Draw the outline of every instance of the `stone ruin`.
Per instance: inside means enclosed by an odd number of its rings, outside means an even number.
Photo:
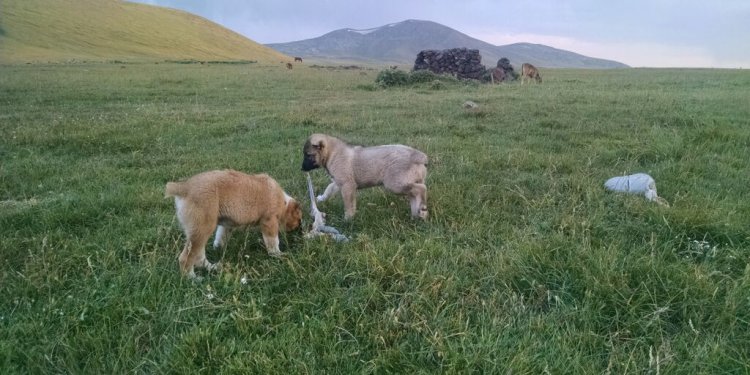
[[[481,63],[481,56],[478,49],[457,48],[452,49],[440,50],[424,50],[418,53],[413,69],[414,71],[421,70],[429,70],[437,74],[450,74],[455,76],[460,79],[472,79],[481,80],[487,69]]]
[[[421,70],[429,70],[437,74],[449,74],[461,79],[473,79],[488,82],[499,83],[516,80],[517,76],[508,58],[504,57],[498,60],[496,67],[488,70],[481,63],[481,55],[477,49],[457,48],[442,50],[424,50],[418,53],[413,69],[414,71]]]

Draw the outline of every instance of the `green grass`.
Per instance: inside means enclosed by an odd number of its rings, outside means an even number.
[[[274,63],[291,60],[291,58],[203,18],[183,11],[119,0],[3,0],[0,16],[0,63],[4,64],[93,61],[98,62],[110,61],[149,62],[164,60],[231,61],[241,60]]]
[[[544,85],[481,85],[450,82],[384,89],[375,87],[376,70],[284,68],[258,64],[80,64],[0,66],[0,333],[0,373],[388,373],[433,373],[745,373],[750,371],[750,212],[748,150],[750,143],[750,73],[743,70],[544,70]],[[171,201],[163,198],[164,183],[210,169],[227,168],[272,174],[294,197],[306,197],[304,173],[300,172],[302,143],[313,132],[326,132],[361,144],[405,143],[425,151],[430,157],[428,184],[431,218],[425,223],[410,220],[406,201],[375,188],[360,192],[358,215],[346,223],[340,198],[321,205],[331,223],[353,239],[346,244],[304,239],[300,233],[288,234],[283,240],[283,260],[267,257],[258,231],[237,232],[224,251],[209,251],[209,259],[224,261],[225,270],[198,283],[180,278],[176,258],[183,241]],[[637,172],[651,173],[670,208],[653,205],[641,197],[605,193],[602,183],[611,176]],[[312,173],[318,190],[326,185],[324,172]],[[461,107],[469,99],[481,106],[470,113]]]

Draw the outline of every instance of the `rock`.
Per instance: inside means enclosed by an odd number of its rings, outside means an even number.
[[[466,109],[475,109],[479,107],[480,106],[476,103],[468,100],[464,102],[463,107]]]
[[[510,81],[515,80],[516,76],[513,66],[510,63],[509,59],[504,57],[499,59],[497,63],[497,67],[493,69],[493,82],[498,83],[505,81]]]

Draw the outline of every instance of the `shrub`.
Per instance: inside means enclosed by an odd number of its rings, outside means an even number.
[[[410,73],[409,78],[409,83],[413,84],[418,83],[424,83],[431,82],[437,80],[438,75],[428,70],[417,70]]]
[[[392,69],[389,69],[380,71],[375,82],[379,87],[384,88],[395,86],[405,86],[426,84],[430,89],[445,89],[447,84],[457,83],[461,81],[453,76],[445,74],[437,74],[428,70],[419,70],[408,73],[404,71]]]
[[[380,71],[376,79],[376,84],[382,87],[401,86],[407,84],[409,81],[409,74],[403,71],[390,69]]]
[[[446,87],[444,83],[442,81],[435,79],[430,84],[430,89],[434,90],[438,90],[445,89]]]

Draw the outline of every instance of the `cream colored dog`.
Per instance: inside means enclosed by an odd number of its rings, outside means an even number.
[[[233,227],[255,225],[260,227],[268,254],[272,256],[280,256],[278,232],[280,227],[290,231],[300,227],[302,213],[299,203],[284,192],[277,182],[267,174],[250,175],[232,170],[216,170],[198,174],[182,182],[170,182],[166,184],[165,197],[175,197],[176,213],[186,237],[186,243],[179,257],[179,263],[183,274],[195,278],[194,267],[204,267],[210,270],[216,267],[205,258],[205,246],[211,234],[216,229],[214,247],[222,246]]]
[[[423,152],[404,145],[387,145],[368,147],[350,145],[337,138],[322,134],[313,134],[307,140],[303,148],[303,158],[302,171],[308,171],[321,167],[326,169],[333,181],[326,189],[323,195],[317,196],[317,201],[321,202],[340,191],[343,198],[346,219],[350,219],[356,214],[356,190],[381,185],[395,194],[405,195],[409,198],[412,217],[427,218],[427,189],[425,182],[428,158]]]

